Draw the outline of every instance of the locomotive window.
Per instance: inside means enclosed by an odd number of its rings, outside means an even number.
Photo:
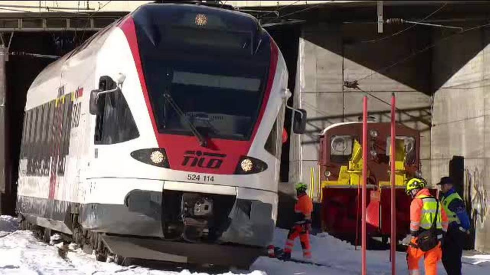
[[[41,132],[41,137],[39,147],[40,145],[40,154],[39,152],[40,158],[40,175],[44,175],[45,168],[47,167],[47,148],[46,141],[47,143],[47,138],[48,120],[49,108],[49,104],[43,104],[43,118]]]
[[[277,120],[276,120],[267,139],[264,147],[266,151],[267,151],[271,154],[277,157],[277,150],[276,145],[278,141],[277,140]]]
[[[45,114],[47,111],[44,105],[42,105],[37,107],[39,110],[38,116],[39,115],[37,126],[36,137],[36,164],[35,175],[40,177],[42,156],[43,151],[42,140],[42,133],[44,129]]]
[[[28,160],[27,173],[28,175],[32,175],[33,164],[34,160],[34,155],[35,149],[34,151],[35,133],[35,128],[36,122],[37,110],[38,109],[34,108],[29,111],[31,114],[30,122],[28,127],[29,129],[29,139],[27,140],[28,146],[27,158]]]
[[[277,118],[266,141],[264,148],[267,151],[278,159],[282,158],[281,157],[282,147],[282,137],[283,129],[279,126],[284,124],[283,123],[285,110],[284,105],[283,105],[280,110]]]
[[[52,101],[48,103],[49,109],[48,107],[49,112],[48,121],[46,129],[47,133],[47,145],[52,144],[52,135],[53,137],[52,131],[54,114],[54,110],[55,110],[53,101]],[[49,161],[50,152],[48,146],[47,150],[47,154],[48,158]]]
[[[174,26],[166,29],[164,36],[165,42],[161,44],[167,48],[174,49],[179,48],[184,49],[190,46],[193,47],[217,49],[231,51],[238,53],[251,55],[253,48],[251,47],[252,37],[252,32],[247,32],[229,31],[208,29],[198,28],[200,29],[184,27]]]
[[[27,134],[28,134],[27,127],[29,124],[29,118],[30,112],[25,112],[24,117],[23,132],[22,136],[21,149],[21,156],[20,158],[22,159],[26,157],[26,141],[28,137]]]
[[[257,78],[251,78],[230,76],[216,75],[197,73],[174,71],[173,76],[172,83],[186,85],[190,85],[206,87],[219,88],[231,90],[240,90],[252,92],[258,93],[261,83],[261,79]]]
[[[339,162],[341,163],[349,161],[350,158],[352,154],[353,142],[353,137],[349,135],[335,135],[337,136],[332,136],[331,141],[331,150],[330,157],[331,161],[335,162]]]
[[[403,160],[403,157],[405,157],[405,164],[407,165],[411,165],[415,163],[415,157],[416,159],[415,152],[416,152],[415,147],[415,139],[414,137],[404,136],[396,136],[397,141],[403,141],[402,145],[400,146],[403,146],[406,154],[406,156],[400,156],[399,158],[397,153],[397,160]],[[391,138],[389,135],[387,138],[386,156],[390,156]],[[399,148],[398,145],[397,148]]]
[[[113,144],[127,141],[139,137],[139,133],[130,109],[124,96],[120,90],[112,93],[102,95],[98,98],[104,103],[101,115],[97,115],[96,124],[96,133],[94,139],[94,144]],[[102,90],[107,90],[115,88],[116,84],[111,79],[106,77],[102,77],[99,86]]]
[[[27,169],[26,174],[30,176],[30,169],[32,165],[32,146],[33,130],[32,130],[35,119],[35,113],[33,109],[32,109],[28,111],[29,116],[29,120],[27,126],[26,124],[27,137],[25,142],[26,144],[26,153],[27,165]]]

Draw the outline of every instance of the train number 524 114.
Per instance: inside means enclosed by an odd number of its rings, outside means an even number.
[[[188,174],[187,176],[187,180],[192,181],[199,181],[210,182],[214,182],[214,176],[203,175],[203,176],[195,174]]]

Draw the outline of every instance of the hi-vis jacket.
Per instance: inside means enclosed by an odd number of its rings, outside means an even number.
[[[449,222],[449,229],[459,229],[460,227],[464,230],[470,230],[470,222],[469,217],[466,211],[464,203],[462,199],[453,187],[452,189],[445,194],[442,194],[442,198],[441,201],[448,216]]]
[[[433,223],[436,212],[437,207],[438,211],[436,223],[436,227],[438,230],[447,231],[448,225],[448,218],[441,203],[437,203],[436,199],[431,195],[428,189],[424,188],[425,189],[420,190],[412,201],[410,208],[410,230],[413,236],[417,236],[421,231],[430,229]]]
[[[311,220],[311,214],[313,210],[313,205],[312,201],[307,194],[303,194],[298,197],[298,200],[295,205],[295,212],[297,215],[297,222],[295,223],[301,223],[305,221],[303,220]]]

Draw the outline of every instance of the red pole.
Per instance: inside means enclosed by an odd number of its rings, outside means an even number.
[[[362,275],[366,275],[367,271],[366,266],[366,196],[367,174],[367,157],[368,159],[367,152],[368,147],[367,138],[367,128],[368,130],[367,121],[367,106],[368,100],[366,95],[363,100],[363,140],[362,144],[363,152],[362,180]]]
[[[395,115],[395,106],[396,102],[394,93],[392,94],[391,107],[391,239],[390,237],[391,251],[392,273],[394,275],[396,274],[396,245],[397,241],[396,236],[396,208],[395,183],[395,179],[396,143],[395,145],[396,140],[396,136],[395,123],[396,119]]]
[[[358,185],[357,199],[356,212],[356,233],[355,246],[355,250],[357,250],[357,247],[359,243],[358,241],[359,233],[359,210],[361,202],[360,200],[361,194],[361,187],[362,186]]]

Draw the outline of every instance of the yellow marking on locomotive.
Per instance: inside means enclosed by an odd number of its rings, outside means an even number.
[[[353,152],[348,164],[348,166],[341,166],[338,178],[337,180],[325,180],[321,182],[321,188],[340,186],[356,186],[361,184],[362,178],[362,168],[363,164],[362,153],[362,145],[356,140],[354,140]],[[395,187],[404,187],[406,179],[405,161],[407,155],[404,144],[404,140],[397,139],[395,142],[396,147],[395,166]],[[390,181],[379,181],[379,187],[387,187],[391,186]],[[387,171],[388,175],[392,172],[391,171]],[[368,169],[368,178],[370,173]],[[390,153],[391,151],[391,145],[390,147]]]

